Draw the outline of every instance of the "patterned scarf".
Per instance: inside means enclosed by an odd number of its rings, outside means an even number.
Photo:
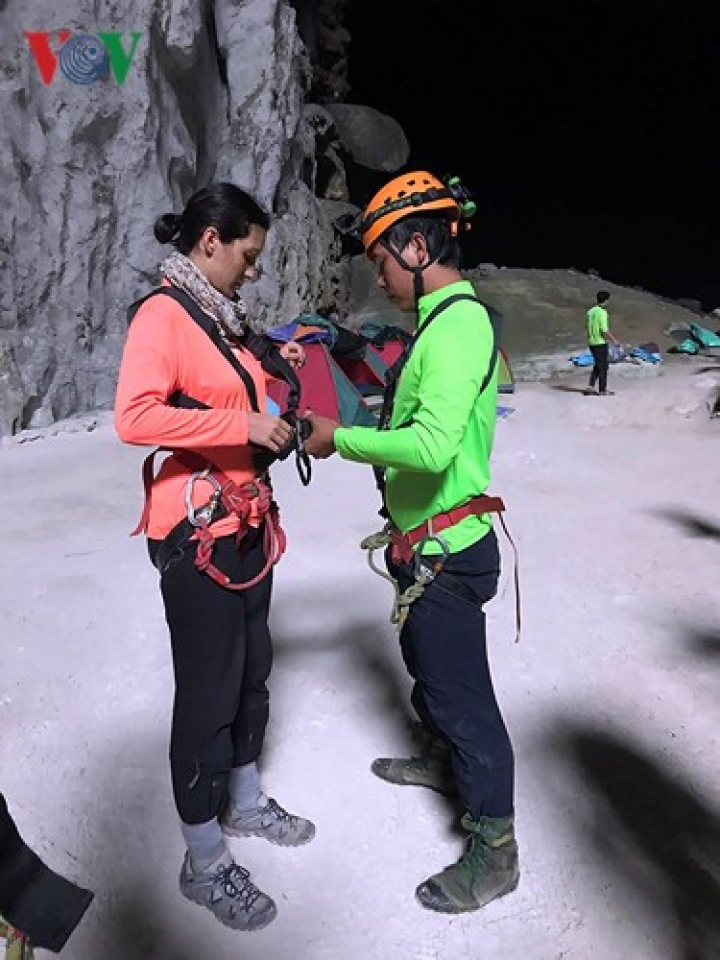
[[[247,317],[247,310],[244,302],[239,296],[232,300],[215,288],[187,255],[174,251],[160,265],[160,273],[175,286],[183,290],[191,296],[206,313],[213,317],[224,339],[233,342],[241,338],[245,329]]]

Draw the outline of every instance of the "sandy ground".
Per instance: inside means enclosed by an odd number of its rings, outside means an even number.
[[[504,496],[521,557],[524,636],[514,645],[509,553],[502,593],[487,609],[495,680],[517,753],[517,825],[524,876],[517,892],[476,914],[450,918],[427,913],[413,901],[414,885],[461,854],[455,809],[433,793],[385,785],[368,773],[371,758],[408,748],[408,686],[390,623],[388,585],[370,573],[356,544],[376,526],[376,500],[369,470],[335,460],[319,464],[311,490],[301,488],[289,466],[274,475],[292,545],[277,574],[273,620],[276,645],[272,717],[263,769],[269,793],[317,822],[317,839],[307,848],[283,851],[257,840],[235,843],[235,853],[280,905],[277,921],[259,934],[233,934],[176,892],[182,847],[171,800],[166,757],[171,690],[170,661],[156,578],[140,542],[127,538],[141,504],[139,468],[144,451],[122,448],[105,421],[93,431],[17,438],[0,450],[0,476],[4,492],[0,717],[0,782],[25,837],[53,866],[97,891],[96,900],[62,955],[69,960],[492,960],[707,960],[720,956],[720,781],[718,770],[720,657],[718,421],[709,419],[706,405],[718,376],[678,361],[650,379],[614,377],[616,397],[588,399],[577,392],[586,374],[522,386],[509,401],[516,410],[498,425],[494,489]]]

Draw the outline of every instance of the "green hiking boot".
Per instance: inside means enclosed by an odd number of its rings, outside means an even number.
[[[495,899],[515,890],[519,881],[519,862],[517,845],[515,840],[512,816],[505,818],[481,818],[475,822],[468,813],[462,817],[462,825],[470,834],[466,851],[458,862],[428,879],[417,888],[416,895],[421,904],[428,909],[439,912],[455,914],[477,910]]]
[[[448,796],[457,796],[457,789],[452,768],[450,748],[445,741],[427,732],[421,725],[417,724],[414,732],[421,742],[420,754],[409,758],[378,758],[372,762],[371,769],[374,774],[385,781],[398,785],[413,785],[429,788]]]

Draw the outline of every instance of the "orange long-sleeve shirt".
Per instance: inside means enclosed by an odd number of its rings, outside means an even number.
[[[244,382],[206,334],[176,301],[164,296],[154,296],[141,306],[132,321],[124,347],[115,399],[115,428],[120,439],[128,444],[151,445],[193,451],[206,457],[238,485],[253,480],[252,449],[248,444],[248,414],[252,409]],[[172,455],[164,460],[153,484],[147,535],[151,538],[162,539],[186,516],[185,493],[189,473]],[[238,348],[233,352],[254,380],[260,409],[265,410],[266,377],[259,362],[246,349]],[[177,390],[207,405],[212,409],[179,409],[169,405],[168,399]],[[215,537],[237,532],[238,518],[231,515],[212,525]],[[212,490],[206,481],[195,484],[194,503],[197,508],[207,501]]]

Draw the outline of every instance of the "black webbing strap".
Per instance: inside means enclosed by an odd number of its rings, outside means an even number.
[[[176,287],[164,285],[152,291],[148,295],[131,305],[128,311],[128,322],[131,322],[140,307],[151,298],[158,295],[168,296],[180,304],[189,315],[207,335],[216,347],[241,378],[247,391],[250,404],[253,412],[260,412],[255,384],[251,376],[238,360],[224,340],[214,319],[206,313],[202,309],[192,297],[184,291]]]

